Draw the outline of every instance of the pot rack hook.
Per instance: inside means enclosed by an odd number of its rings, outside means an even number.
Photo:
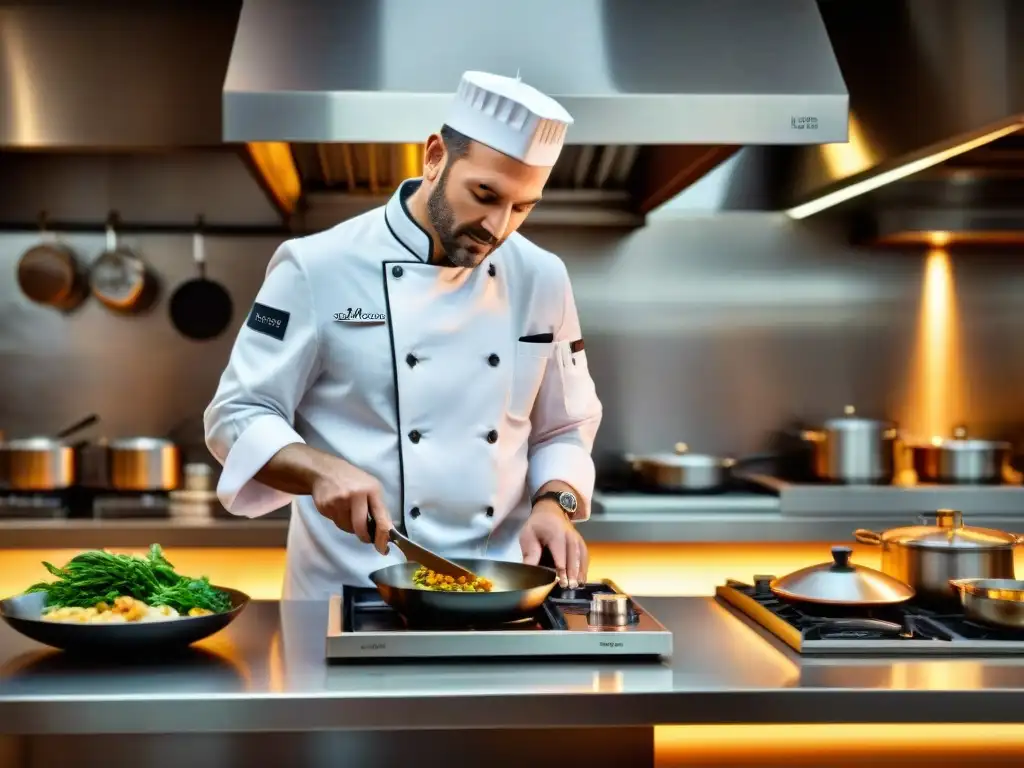
[[[206,273],[204,232],[205,228],[205,221],[203,215],[201,214],[197,216],[195,230],[193,234],[193,258],[196,264],[200,278],[205,279]]]
[[[41,210],[38,215],[38,224],[41,240],[46,241],[53,241],[57,239],[54,233],[50,231],[48,212],[45,210]]]
[[[116,231],[120,223],[118,212],[114,210],[109,211],[106,223],[106,251],[112,252],[117,250],[117,235]]]

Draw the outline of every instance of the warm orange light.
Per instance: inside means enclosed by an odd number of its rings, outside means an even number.
[[[834,143],[821,145],[819,149],[823,163],[830,178],[836,179],[849,177],[867,170],[876,165],[880,160],[867,137],[862,126],[853,110],[851,109],[848,124],[848,140],[844,143]]]
[[[589,548],[591,558],[590,579],[611,578],[625,591],[643,595],[709,595],[728,578],[750,579],[756,574],[785,574],[804,566],[829,560],[829,547],[837,542],[799,542],[790,543],[592,543]],[[265,548],[196,548],[167,548],[167,556],[179,572],[191,575],[208,575],[213,582],[242,589],[256,599],[280,599],[283,582],[284,550]],[[41,564],[44,560],[61,565],[81,550],[0,550],[0,595],[16,594],[33,582],[51,578]],[[854,544],[854,561],[872,567],[879,566],[878,549]],[[117,550],[144,553],[145,547]]]
[[[424,153],[422,144],[404,144],[400,146],[400,155],[401,159],[400,168],[401,179],[413,178],[422,175],[423,169],[423,159]]]
[[[1004,762],[1008,757],[1019,756],[1024,752],[1024,724],[923,724],[899,725],[881,724],[836,724],[661,726],[655,729],[656,761],[657,768],[700,767],[807,766],[826,766],[830,767],[907,765],[906,759],[934,768],[1020,764]]]
[[[948,435],[953,424],[963,416],[965,405],[964,383],[962,373],[958,310],[953,268],[949,253],[941,248],[932,248],[927,253],[922,286],[915,352],[911,367],[910,390],[904,400],[910,409],[902,420],[911,438],[935,441],[936,436]]]
[[[250,142],[247,147],[252,159],[281,209],[290,214],[295,210],[297,202],[301,194],[301,183],[290,147],[286,142]]]
[[[1018,246],[1023,242],[1019,232],[1014,230],[981,230],[973,229],[966,231],[953,231],[943,232],[927,230],[906,230],[887,233],[872,237],[870,241],[873,246],[896,246],[900,247],[911,246],[940,247],[975,246]]]
[[[805,566],[828,561],[830,547],[839,543],[852,544],[854,562],[877,569],[880,564],[879,548],[851,543],[852,535],[848,541],[782,543],[591,543],[591,579],[610,578],[626,591],[639,595],[690,595],[709,596],[729,578],[749,580],[756,574],[783,575]],[[283,582],[285,554],[283,549],[257,548],[168,548],[167,556],[179,571],[191,575],[207,575],[216,583],[241,589],[256,599],[280,599]],[[33,582],[51,578],[40,563],[44,560],[61,565],[81,550],[0,550],[0,596],[16,595]],[[1018,567],[1024,573],[1024,548],[1017,548]]]

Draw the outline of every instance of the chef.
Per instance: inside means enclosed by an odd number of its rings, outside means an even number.
[[[278,247],[205,416],[207,445],[223,466],[217,493],[233,514],[256,518],[292,501],[284,595],[293,599],[322,599],[343,585],[369,585],[370,572],[402,560],[388,545],[387,532],[393,525],[421,545],[445,555],[536,563],[548,549],[563,587],[586,580],[588,549],[573,524],[588,517],[595,478],[591,450],[603,411],[588,370],[584,341],[566,268],[559,258],[516,233],[541,197],[573,119],[557,102],[517,79],[467,71],[454,96],[445,125],[426,141],[422,178],[405,180],[385,205],[320,233],[287,241]],[[376,520],[376,541],[368,536],[367,515]]]

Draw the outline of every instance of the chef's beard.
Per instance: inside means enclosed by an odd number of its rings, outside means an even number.
[[[482,227],[472,224],[458,225],[452,208],[445,193],[449,167],[445,167],[427,201],[427,213],[429,221],[438,238],[445,255],[445,261],[455,267],[476,267],[494,250],[503,243]],[[459,237],[467,235],[490,247],[479,253],[473,252],[460,244]]]

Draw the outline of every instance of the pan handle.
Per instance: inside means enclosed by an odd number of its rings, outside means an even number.
[[[874,619],[854,618],[830,618],[823,622],[825,628],[830,628],[838,630],[851,630],[878,631],[890,634],[901,634],[904,628],[899,624],[887,621]]]
[[[375,520],[372,515],[368,513],[367,518],[367,527],[368,535],[372,543],[376,539],[377,525]]]
[[[856,541],[863,544],[872,545],[881,545],[882,541],[882,536],[878,533],[865,529],[856,529],[853,534]]]
[[[371,513],[368,513],[367,518],[367,528],[369,537],[372,541],[376,539],[377,524]],[[389,532],[389,539],[393,542],[395,542],[395,537],[394,535],[396,532],[393,526]]]

